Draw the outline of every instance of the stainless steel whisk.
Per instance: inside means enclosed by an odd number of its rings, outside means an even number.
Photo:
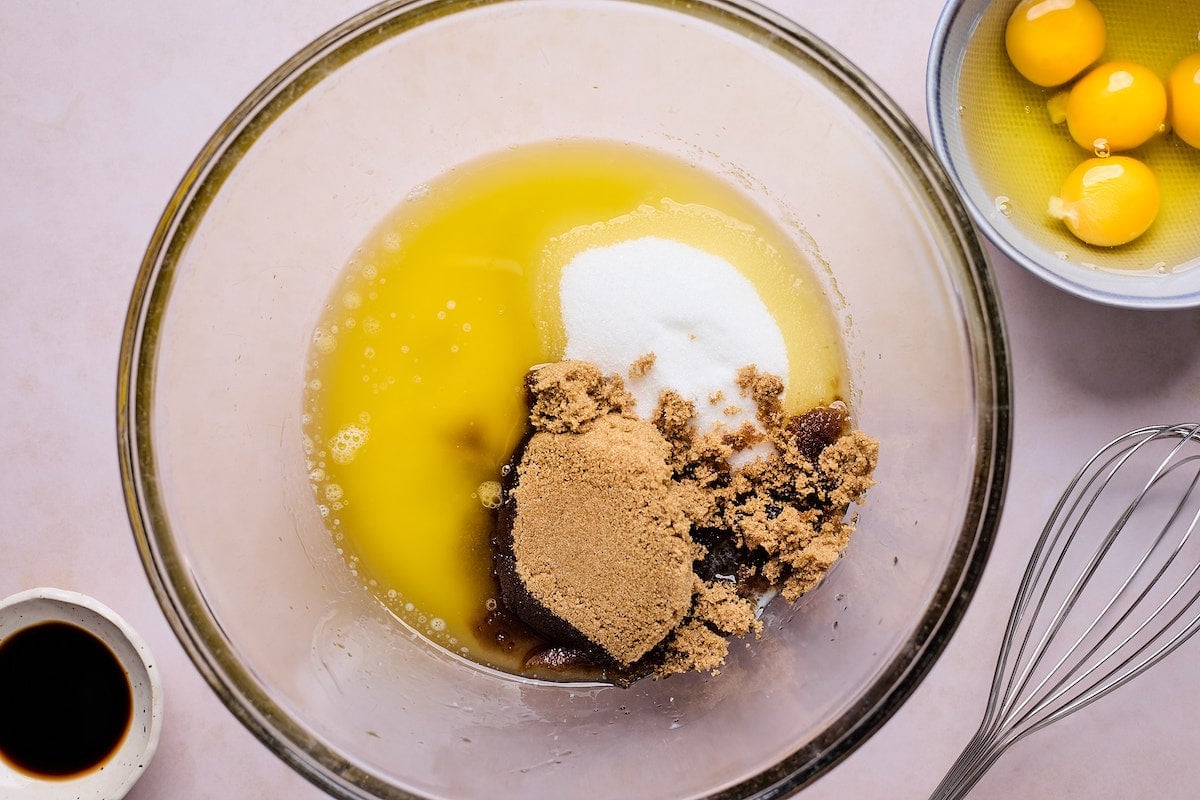
[[[1200,626],[1200,535],[1200,467],[1200,423],[1145,427],[1120,436],[1093,456],[1069,484],[1037,542],[1010,615],[984,717],[980,727],[932,795],[930,800],[956,800],[965,796],[1007,748],[1024,737],[1088,705],[1150,668],[1188,639]]]

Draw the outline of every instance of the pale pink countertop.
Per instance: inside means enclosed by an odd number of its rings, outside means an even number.
[[[130,289],[155,222],[191,159],[230,110],[265,76],[305,43],[363,7],[357,0],[287,0],[113,3],[11,0],[0,4],[0,421],[0,597],[41,584],[88,592],[118,611],[148,640],[160,663],[166,689],[166,716],[159,753],[129,797],[135,800],[325,796],[271,754],[219,703],[181,649],[154,600],[130,534],[119,481],[115,429],[117,352]],[[1007,613],[1030,548],[1065,481],[1099,445],[1126,429],[1155,422],[1193,421],[1200,416],[1200,311],[1134,313],[1089,304],[1052,289],[990,249],[1008,326],[1015,388],[1014,449],[1006,510],[989,565],[974,601],[945,653],[913,696],[873,738],[800,795],[807,799],[925,798],[979,722]],[[972,798],[1180,798],[1196,796],[1200,780],[1200,642],[1194,641],[1127,688],[1015,746],[979,784]],[[779,0],[771,4],[855,60],[926,131],[924,76],[927,50],[941,5],[940,0]]]

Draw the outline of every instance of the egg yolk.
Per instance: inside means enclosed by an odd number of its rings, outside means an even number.
[[[1005,40],[1007,52],[1014,66],[1025,78],[1038,85],[1048,87],[1060,85],[1072,79],[1099,58],[1105,46],[1106,32],[1102,16],[1091,0],[1022,0],[1012,13],[1007,24]]]
[[[1177,136],[1192,147],[1200,148],[1200,52],[1185,58],[1176,65],[1169,74],[1167,84],[1169,99],[1171,125]]]
[[[1100,155],[1110,152],[1127,150],[1139,146],[1163,129],[1167,110],[1166,90],[1158,77],[1144,66],[1127,62],[1112,62],[1097,67],[1082,78],[1071,90],[1067,100],[1066,117],[1071,136],[1081,146]]]
[[[1153,222],[1159,207],[1159,189],[1157,181],[1150,169],[1139,160],[1124,155],[1106,158],[1090,158],[1072,171],[1064,183],[1059,196],[1050,199],[1049,213],[1064,222],[1073,235],[1089,244],[1108,247],[1126,244],[1144,233]]]

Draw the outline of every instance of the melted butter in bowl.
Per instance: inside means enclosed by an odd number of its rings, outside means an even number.
[[[395,615],[448,651],[511,672],[529,674],[526,662],[538,640],[501,612],[489,546],[495,525],[494,488],[528,426],[524,380],[529,367],[566,357],[596,361],[606,373],[623,372],[639,357],[654,352],[656,363],[628,381],[643,417],[651,415],[663,388],[677,388],[698,410],[705,429],[719,420],[732,431],[755,420],[754,403],[736,387],[739,368],[755,364],[784,378],[783,404],[794,414],[846,397],[845,354],[832,312],[799,253],[754,204],[723,182],[671,157],[627,145],[595,141],[551,143],[510,150],[463,166],[415,190],[369,237],[340,275],[313,336],[305,398],[305,444],[316,501],[348,566]]]

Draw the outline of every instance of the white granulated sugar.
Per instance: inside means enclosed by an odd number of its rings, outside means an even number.
[[[561,311],[566,333],[565,359],[591,361],[607,373],[625,374],[634,361],[650,352],[656,354],[653,366],[645,376],[627,381],[636,400],[638,414],[647,418],[656,407],[661,390],[669,388],[695,403],[701,432],[718,422],[732,428],[754,421],[753,402],[740,396],[736,381],[737,370],[749,364],[786,379],[789,370],[783,334],[751,282],[726,260],[683,243],[653,236],[584,251],[571,260],[563,270],[560,287]],[[742,413],[733,417],[723,413],[730,404],[742,408]],[[714,406],[708,398],[720,391],[725,399]]]

